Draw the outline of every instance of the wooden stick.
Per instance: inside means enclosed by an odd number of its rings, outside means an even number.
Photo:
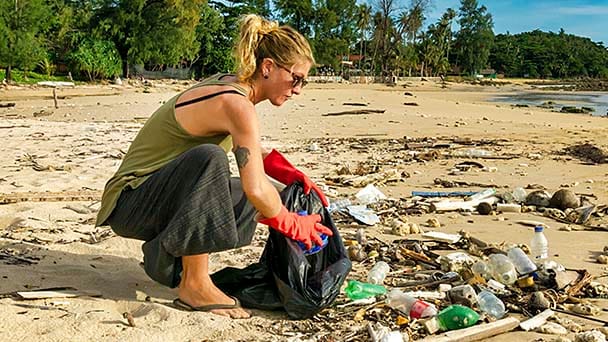
[[[97,291],[90,291],[68,290],[58,290],[54,291],[35,291],[15,292],[21,299],[36,299],[59,298],[70,298],[84,296],[97,297],[101,296],[101,293]]]
[[[421,341],[436,342],[457,342],[474,341],[483,339],[510,331],[514,329],[519,325],[520,321],[513,317],[508,317],[488,324],[478,325],[470,327],[465,329],[446,332],[440,335],[426,338]]]
[[[54,105],[56,109],[59,108],[58,105],[58,101],[57,97],[56,88],[53,88],[53,95]]]
[[[369,109],[365,109],[363,110],[353,110],[337,112],[334,112],[322,114],[322,116],[331,116],[350,115],[366,114],[379,113],[383,113],[387,110],[382,109],[382,110]]]

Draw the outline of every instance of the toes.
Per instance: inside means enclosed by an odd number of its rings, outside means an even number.
[[[233,309],[215,310],[209,311],[212,313],[223,316],[235,319],[239,319],[250,318],[251,316],[249,312],[243,309],[239,308],[238,308]]]

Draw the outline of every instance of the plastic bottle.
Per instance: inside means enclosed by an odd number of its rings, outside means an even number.
[[[501,318],[506,314],[504,303],[497,297],[491,292],[486,290],[482,290],[477,296],[477,300],[479,309],[489,315],[497,319]]]
[[[502,254],[493,254],[489,256],[489,261],[494,279],[504,284],[509,285],[514,283],[517,279],[517,273],[513,264],[507,256]]]
[[[437,310],[434,305],[406,294],[400,290],[394,289],[388,293],[387,304],[391,307],[400,311],[412,318],[426,318],[435,316],[437,314]]]
[[[471,196],[469,198],[470,201],[474,201],[484,199],[488,197],[492,196],[496,194],[496,190],[493,188],[488,188],[490,189],[486,189]]]
[[[534,263],[526,254],[521,248],[515,247],[508,250],[508,258],[512,261],[517,271],[521,275],[526,275],[533,272],[537,270],[537,266]]]
[[[527,195],[527,193],[525,189],[521,187],[516,187],[512,193],[513,197],[513,198],[517,203],[521,203],[525,202]]]
[[[543,232],[543,226],[536,226],[534,229],[534,236],[530,243],[531,255],[534,262],[538,263],[544,261],[548,256],[548,242]]]
[[[323,244],[319,246],[313,243],[312,247],[310,249],[306,249],[306,245],[300,241],[296,241],[296,242],[300,248],[304,251],[303,255],[311,255],[316,253],[323,249],[326,246],[328,242],[328,238],[326,234],[320,234],[319,236],[321,237]],[[305,210],[301,210],[296,213],[300,216],[307,216],[308,212]]]
[[[441,311],[434,317],[425,323],[425,325],[431,334],[432,334],[438,331],[444,331],[455,330],[469,327],[477,323],[480,317],[479,314],[468,307],[460,305],[451,305]]]
[[[489,264],[483,261],[477,261],[476,263],[472,265],[471,270],[474,274],[483,278],[486,280],[490,280],[492,277],[492,271]]]
[[[387,274],[390,270],[390,266],[385,262],[383,261],[379,261],[373,266],[368,275],[367,280],[369,283],[374,284],[382,285]]]
[[[377,295],[381,295],[386,293],[386,288],[381,285],[370,284],[353,280],[349,280],[346,289],[345,287],[345,292],[348,297],[353,300],[362,299],[376,296]]]

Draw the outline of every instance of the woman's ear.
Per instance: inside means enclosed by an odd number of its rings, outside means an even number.
[[[274,61],[270,58],[264,58],[262,61],[260,69],[261,75],[266,79],[270,78],[269,77],[270,71],[271,70],[274,63]]]

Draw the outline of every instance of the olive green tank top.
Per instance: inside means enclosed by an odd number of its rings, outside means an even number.
[[[225,134],[201,137],[188,134],[177,121],[175,115],[175,106],[177,100],[185,91],[169,100],[154,112],[141,129],[132,143],[119,168],[110,180],[106,184],[102,197],[101,206],[97,216],[96,226],[103,225],[114,209],[123,189],[127,187],[136,188],[146,181],[152,174],[185,152],[201,144],[217,144],[227,152],[232,148],[232,140],[230,135]],[[243,96],[247,96],[247,91],[238,84],[221,80],[226,74],[217,74],[202,81],[188,90],[207,85],[227,85],[232,87]]]

